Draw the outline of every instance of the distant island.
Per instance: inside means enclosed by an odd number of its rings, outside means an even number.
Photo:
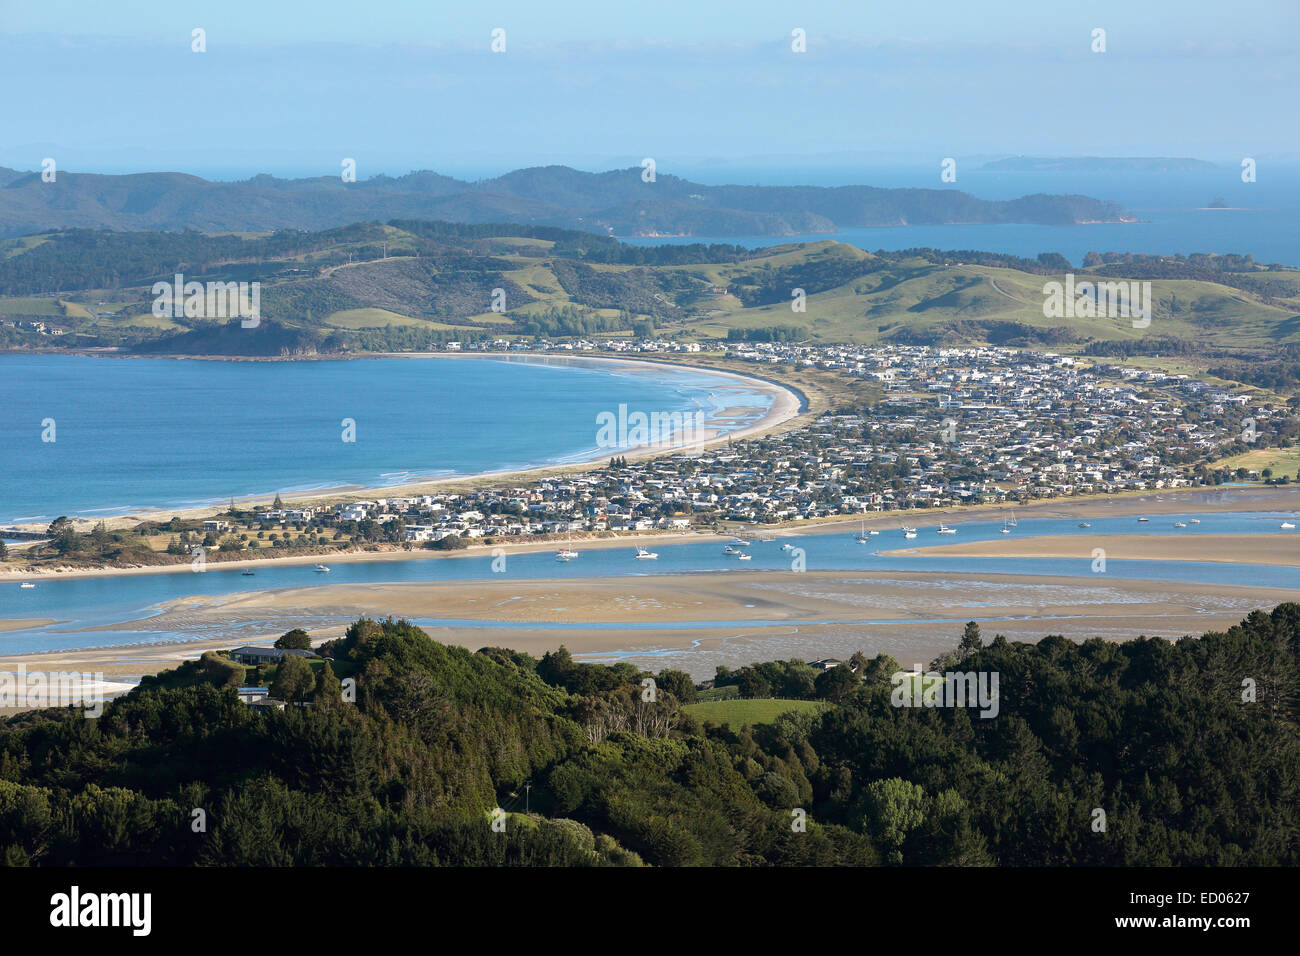
[[[1049,172],[1105,172],[1126,171],[1149,172],[1185,172],[1220,168],[1215,164],[1191,158],[1145,157],[1037,157],[1017,156],[991,161],[978,168],[982,171]]]
[[[1115,203],[1082,196],[1032,195],[1006,201],[984,200],[954,189],[891,189],[868,186],[707,186],[661,172],[648,183],[641,167],[594,173],[558,165],[517,170],[496,178],[471,182],[423,170],[395,178],[383,175],[348,183],[338,174],[306,179],[281,179],[264,174],[239,182],[216,182],[176,172],[105,175],[58,170],[55,182],[44,182],[40,173],[0,168],[0,239],[66,228],[110,229],[120,231],[268,232],[282,229],[321,230],[357,222],[409,218],[473,224],[509,222],[560,227],[621,236],[778,236],[834,232],[843,227],[1006,223],[1054,225],[1122,221],[1122,208]]]

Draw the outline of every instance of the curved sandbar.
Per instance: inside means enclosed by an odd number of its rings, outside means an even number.
[[[924,557],[1045,558],[1089,560],[1095,549],[1103,550],[1108,560],[1181,561],[1286,566],[1300,566],[1300,533],[1280,530],[1270,534],[1232,535],[1195,533],[1151,535],[1147,534],[1043,536],[882,550],[884,556],[914,555]]]

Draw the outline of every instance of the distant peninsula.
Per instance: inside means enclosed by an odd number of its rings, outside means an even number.
[[[846,227],[1008,223],[1055,225],[1123,221],[1122,208],[1115,203],[1078,195],[1031,195],[1007,201],[988,201],[954,189],[737,185],[707,186],[661,172],[650,179],[641,167],[595,173],[559,166],[525,168],[494,178],[470,182],[428,171],[345,182],[340,175],[288,180],[264,174],[239,182],[218,182],[176,172],[106,175],[59,170],[54,182],[44,182],[40,173],[0,168],[0,239],[70,228],[108,229],[118,231],[195,231],[205,233],[266,233],[281,229],[323,230],[358,222],[413,218],[472,224],[508,222],[626,236],[742,237],[832,233]]]
[[[991,161],[978,168],[982,171],[1032,172],[1074,172],[1078,173],[1127,171],[1142,172],[1186,172],[1203,170],[1207,171],[1219,168],[1216,164],[1201,160],[1188,158],[1148,157],[1039,157],[1017,156]]]

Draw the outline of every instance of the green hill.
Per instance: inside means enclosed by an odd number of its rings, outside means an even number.
[[[1140,350],[1173,340],[1223,350],[1300,344],[1300,271],[1256,265],[1248,256],[1090,256],[1088,266],[1071,270],[1058,255],[1031,260],[990,253],[922,249],[872,254],[835,241],[795,243],[754,250],[728,245],[631,246],[592,233],[517,224],[473,226],[397,219],[315,232],[284,231],[253,236],[65,231],[0,242],[0,322],[0,343],[14,348],[116,346],[155,353],[271,354],[429,348],[454,339],[468,343],[505,336],[587,337],[649,333],[689,339],[779,338],[813,342],[1024,345],[1080,350],[1100,341]],[[263,323],[278,331],[253,335],[216,316],[154,316],[152,286],[181,272],[187,281],[260,282]],[[1067,269],[1078,280],[1151,282],[1151,326],[1137,329],[1127,318],[1053,318],[1044,315],[1045,283],[1064,281]],[[65,331],[56,341],[23,325],[36,318]],[[802,290],[804,310],[795,311],[796,290]]]
[[[0,718],[0,859],[8,866],[810,866],[883,864],[921,866],[1296,866],[1300,820],[1297,654],[1300,650],[1300,604],[1283,604],[1222,632],[1172,642],[1159,639],[1009,642],[1001,636],[962,657],[961,668],[995,674],[1000,713],[985,720],[977,706],[898,707],[887,675],[898,665],[882,654],[829,701],[802,698],[804,710],[742,728],[698,721],[668,688],[690,695],[689,675],[668,669],[653,675],[664,692],[651,702],[642,697],[646,674],[626,662],[606,666],[576,663],[562,647],[540,659],[503,648],[467,649],[437,643],[408,622],[361,620],[316,649],[328,659],[310,670],[281,664],[272,686],[293,704],[254,710],[235,695],[245,670],[214,653],[143,683],[89,720],[74,708],[51,708]],[[1258,675],[1257,695],[1243,701],[1241,674]],[[1109,827],[1097,831],[1097,808],[1104,808]],[[728,708],[774,701],[728,701]],[[191,826],[200,807],[206,827]],[[781,661],[755,669],[781,672]]]

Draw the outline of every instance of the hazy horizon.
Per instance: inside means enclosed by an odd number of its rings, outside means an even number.
[[[612,12],[585,0],[556,11],[508,1],[479,10],[443,10],[401,1],[358,15],[352,4],[322,0],[309,17],[239,1],[196,13],[148,0],[127,0],[107,10],[66,3],[10,8],[0,26],[0,72],[12,88],[30,91],[0,106],[0,165],[33,170],[49,155],[68,171],[124,172],[178,170],[219,178],[336,173],[342,156],[356,158],[359,179],[423,168],[480,177],[524,166],[558,163],[588,169],[625,168],[653,156],[662,170],[832,164],[936,166],[946,156],[965,164],[1008,155],[1193,157],[1234,166],[1244,156],[1275,163],[1300,161],[1300,137],[1285,123],[1300,72],[1291,41],[1300,20],[1295,4],[1262,0],[1236,5],[1231,16],[1199,13],[1165,0],[1134,10],[1119,2],[1098,2],[1084,15],[1012,1],[992,10],[947,3],[916,10],[871,11],[840,2],[812,2],[775,14],[730,1],[701,8],[678,2]],[[492,30],[505,29],[505,53],[491,52]],[[206,52],[192,53],[192,30],[204,29]],[[792,51],[794,29],[806,33],[806,53]],[[1106,52],[1092,52],[1096,28],[1105,30]]]

